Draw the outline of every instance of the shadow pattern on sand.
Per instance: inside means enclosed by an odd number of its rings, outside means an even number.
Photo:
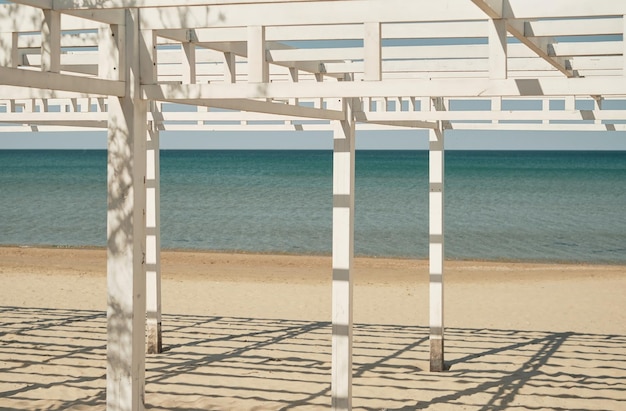
[[[626,336],[573,333],[459,328],[447,329],[447,358],[450,371],[437,374],[428,372],[428,327],[361,324],[354,329],[354,410],[462,409],[467,410],[621,410],[626,402]],[[326,322],[184,315],[163,315],[164,354],[146,356],[146,408],[150,410],[284,410],[330,408],[330,324]],[[0,307],[0,410],[105,410],[106,317],[104,312],[76,310]]]

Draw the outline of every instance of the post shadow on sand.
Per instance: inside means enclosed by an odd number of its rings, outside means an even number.
[[[424,370],[428,363],[428,327],[360,324],[354,328],[354,408],[372,410],[409,410],[448,405],[480,410],[503,410],[513,406],[532,402],[535,394],[550,409],[589,409],[598,399],[617,406],[626,399],[626,336],[555,332],[456,328],[447,330],[450,371],[443,373],[430,373]],[[240,410],[253,408],[288,409],[327,407],[330,403],[330,324],[326,322],[185,315],[165,315],[163,320],[166,353],[146,357],[146,408],[181,410],[215,408],[226,402],[240,404]],[[56,410],[84,407],[103,410],[105,406],[106,336],[106,314],[98,311],[0,307],[0,408],[9,410],[41,408]],[[194,397],[196,402],[183,402]],[[52,404],[47,398],[56,398]]]

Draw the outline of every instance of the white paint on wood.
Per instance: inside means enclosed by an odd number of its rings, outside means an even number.
[[[0,66],[4,66],[8,67],[13,68],[17,67],[18,63],[18,32],[4,32],[0,28]]]
[[[160,254],[161,250],[160,229],[160,166],[159,131],[152,122],[148,132],[147,148],[146,181],[146,340],[146,352],[152,354],[162,352],[161,301],[161,261]]]
[[[186,42],[182,44],[182,51],[183,55],[182,62],[182,66],[183,82],[189,84],[196,84],[196,48],[194,43],[190,42]]]
[[[61,35],[61,14],[58,12],[50,10],[44,10],[43,12],[44,16],[42,28],[41,55],[41,70],[57,73],[60,71]]]
[[[506,79],[508,70],[507,65],[507,38],[506,21],[501,19],[491,19],[488,21],[489,61],[489,76],[493,79]]]
[[[49,90],[50,85],[54,85],[55,90],[59,90],[80,93],[84,93],[87,95],[111,95],[120,96],[124,95],[124,83],[122,82],[55,73],[51,72],[38,72],[16,68],[0,67],[0,76],[4,85],[8,85],[22,87]],[[32,96],[39,97],[45,97],[47,93],[36,91]],[[52,95],[58,95],[55,93],[49,93]]]
[[[444,371],[444,365],[444,229],[444,130],[429,130],[429,185],[430,189],[429,198],[429,271],[430,275],[429,290],[430,299],[429,304],[430,342],[430,371]]]
[[[332,294],[332,338],[331,393],[333,410],[350,410],[352,401],[352,339],[353,309],[353,282],[352,278],[354,243],[354,214],[355,150],[354,146],[355,136],[355,124],[350,104],[342,100],[329,101],[329,107],[347,109],[346,120],[333,121],[333,224],[332,265],[333,271]]]
[[[158,64],[157,55],[157,45],[156,32],[149,30],[141,30],[141,41],[139,49],[140,67],[140,84],[156,84],[157,82]],[[185,58],[179,56],[182,65],[185,66]]]
[[[223,54],[224,66],[223,70],[224,80],[225,83],[235,83],[237,80],[236,55],[231,52],[224,52]]]
[[[269,66],[266,58],[265,37],[265,26],[248,26],[248,34],[247,53],[249,69],[248,78],[249,83],[269,83]]]
[[[290,67],[289,70],[291,81],[296,83],[300,80],[299,70],[297,67]],[[299,99],[297,98],[293,98],[289,99],[289,104],[294,105],[298,105],[299,103]]]
[[[146,219],[145,223],[146,231],[146,346],[146,353],[154,354],[162,352],[161,306],[161,260],[160,255],[161,249],[160,226],[160,143],[159,126],[163,121],[162,114],[157,103],[153,101],[146,103],[146,108],[150,108],[150,121],[146,131]],[[157,43],[156,32],[149,30],[142,30],[139,47],[141,84],[153,84],[157,82]],[[185,80],[190,83],[195,83],[195,46],[188,42],[182,45],[183,54],[181,58]]]
[[[120,30],[120,26],[104,26],[98,29],[98,77],[113,80],[123,80],[123,70],[120,70],[120,64],[124,65],[125,56],[121,55],[119,49],[116,45],[125,43],[125,35],[124,30]]]
[[[126,55],[127,66],[123,67],[128,86],[125,98],[110,97],[108,107],[109,113],[108,136],[108,197],[107,232],[107,409],[113,411],[140,411],[144,409],[146,280],[145,267],[145,190],[144,183],[146,172],[146,102],[139,98],[139,35],[137,10],[129,10],[127,14],[125,42],[116,44],[120,54]]]
[[[622,82],[608,82],[601,78],[538,78],[493,80],[481,78],[471,79],[449,79],[386,80],[379,82],[351,82],[285,83],[265,83],[262,88],[257,84],[204,84],[188,85],[166,84],[143,86],[144,96],[151,98],[173,101],[184,99],[239,99],[262,98],[278,99],[299,98],[340,98],[345,95],[349,98],[399,96],[425,96],[458,97],[536,96],[557,97],[572,95],[594,95],[621,96],[626,95],[626,84]]]
[[[155,187],[149,187],[150,183],[154,184],[154,179],[147,178],[147,201],[146,220],[146,224],[147,228],[157,228],[156,221],[156,206],[155,202],[156,196],[156,191]],[[149,150],[149,152],[153,150]]]
[[[364,25],[364,59],[365,63],[364,72],[364,79],[367,81],[380,81],[382,78],[382,51],[381,26],[380,22],[366,22]]]
[[[330,2],[286,2],[267,4],[245,4],[245,13],[241,5],[225,4],[208,7],[177,7],[177,13],[170,13],[165,9],[151,8],[142,13],[142,27],[146,29],[167,29],[251,26],[259,25],[272,26],[289,26],[319,24],[359,24],[370,21],[392,22],[447,21],[458,19],[472,20],[484,18],[484,14],[470,2],[455,0],[441,0],[434,2],[395,0],[387,0],[383,2],[376,0],[337,0]]]

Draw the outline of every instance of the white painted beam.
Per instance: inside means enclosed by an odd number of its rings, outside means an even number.
[[[190,42],[182,43],[182,63],[183,83],[190,84],[196,84],[196,47],[194,43]]]
[[[53,5],[53,0],[11,0],[12,3],[20,4],[26,6],[31,6],[36,8],[45,9],[52,9]]]
[[[539,0],[509,0],[506,8],[501,6],[507,18],[516,16],[520,18],[545,18],[555,16],[567,17],[572,16],[599,16],[620,14],[625,8],[623,4],[610,0],[599,0],[597,8],[583,2],[576,2],[572,5],[565,1],[552,1],[547,4]],[[86,10],[111,9],[128,7],[128,3],[123,0],[109,0],[105,1],[85,0],[80,1],[68,0],[20,0],[15,0],[16,3],[35,5],[41,8],[52,8],[56,10]],[[169,0],[138,0],[133,2],[132,6],[142,8],[155,8],[162,7],[165,11],[169,7],[181,8],[195,6],[205,6],[216,7],[231,4],[239,4],[244,5],[252,3],[256,4],[269,3],[281,3],[285,0],[183,0],[179,1]],[[456,12],[451,8],[457,4],[463,4],[459,1],[455,2],[446,1],[446,6],[450,8],[449,19],[462,19],[464,15],[460,12]],[[294,0],[290,3],[307,2],[315,3],[314,0]],[[415,1],[423,7],[428,3],[424,1]],[[503,1],[488,0],[492,4],[499,4]]]
[[[266,56],[265,27],[260,25],[248,27],[247,55],[248,59],[248,81],[254,83],[265,83],[269,82],[269,65]]]
[[[0,28],[0,66],[15,68],[18,66],[18,33],[14,32],[4,32]]]
[[[211,122],[234,121],[278,121],[301,120],[311,120],[313,117],[299,117],[256,112],[236,111],[211,111],[179,112],[170,111],[159,113],[159,117],[154,119],[158,122],[162,121],[169,122],[187,122],[192,121]],[[342,112],[336,111],[335,120],[346,116],[339,113]],[[205,106],[199,106],[199,108],[208,108]],[[151,120],[151,113],[147,119]],[[234,105],[228,105],[228,107],[234,107]],[[328,121],[321,118],[320,121]],[[0,117],[7,114],[0,114]]]
[[[70,34],[62,34],[60,38],[61,47],[66,49],[77,48],[94,47],[98,45],[98,37],[96,33],[90,33],[80,32],[82,33]],[[18,47],[23,48],[40,48],[42,41],[41,33],[21,33],[18,42]]]
[[[194,41],[197,47],[196,56],[197,61],[208,62],[223,62],[222,52],[248,59],[248,32],[247,27],[245,33],[246,37],[240,41],[217,41],[210,37],[205,41],[198,41],[198,32],[205,32],[207,31],[194,30]],[[270,53],[269,48],[274,47],[280,49],[294,49],[285,45],[269,42],[265,38],[265,50],[264,59],[274,65],[289,68],[296,68],[303,71],[311,73],[319,73],[323,71],[323,66],[321,62],[317,61],[292,61],[286,60],[274,61]],[[182,42],[188,41],[188,30],[162,30],[158,31],[159,35],[163,36],[173,41]],[[163,63],[178,63],[178,60],[170,60],[167,52],[163,52]],[[267,29],[265,26],[261,34],[266,33]],[[231,28],[225,28],[218,31],[225,30],[229,32]],[[209,30],[211,34],[215,30]],[[256,36],[257,41],[261,37]],[[219,55],[214,52],[219,52]]]
[[[383,60],[398,59],[414,60],[431,59],[446,59],[485,58],[489,57],[489,46],[481,44],[469,44],[457,45],[452,44],[435,46],[425,45],[414,45],[385,47],[382,51]],[[343,62],[347,60],[363,60],[363,49],[359,47],[337,47],[330,48],[270,49],[268,53],[272,62],[291,61],[301,61]],[[569,56],[597,56],[620,54],[620,42],[612,41],[607,41],[555,43],[550,38],[533,38],[533,47],[541,50],[543,54],[548,54],[552,57]],[[515,58],[542,57],[536,51],[525,44],[511,44],[507,46],[509,58]],[[508,23],[508,31],[519,29]],[[531,39],[519,39],[530,44]],[[552,45],[552,49],[548,50],[548,45]]]
[[[140,61],[140,84],[156,84],[158,74],[157,43],[156,34],[151,30],[141,30],[139,55]],[[189,63],[184,56],[179,56],[183,66]]]
[[[546,110],[547,106],[542,110],[499,111],[498,106],[492,104],[491,110],[433,111],[419,111],[355,112],[356,121],[376,124],[420,128],[436,128],[439,121],[453,121],[457,124],[478,121],[559,121],[620,121],[626,118],[626,110],[570,110]],[[171,112],[159,113],[158,118],[148,115],[148,120],[158,122],[182,122],[194,121],[199,122],[240,121],[282,121],[311,119],[332,120],[343,118],[343,114],[338,111],[330,111],[331,115],[326,115],[326,119],[319,117],[294,116],[259,112],[208,112]],[[12,112],[0,113],[0,123],[7,123],[49,125],[79,123],[88,124],[92,127],[106,127],[107,112],[53,112],[31,111],[29,112]],[[227,103],[214,102],[221,108],[236,109],[243,102]],[[321,113],[313,109],[313,115]],[[82,111],[86,107],[81,106]]]
[[[484,58],[404,60],[383,61],[383,72],[387,74],[396,73],[406,73],[406,77],[426,72],[430,78],[440,77],[448,71],[451,76],[463,78],[478,74],[482,76],[489,71],[489,62]],[[507,70],[510,77],[527,73],[527,77],[541,77],[553,75],[560,75],[548,62],[538,57],[513,58],[509,56],[507,64]],[[572,57],[570,63],[573,70],[622,70],[622,60],[621,56]],[[328,63],[324,64],[327,73],[361,73],[365,70],[363,62],[352,62]]]
[[[381,26],[383,39],[427,38],[457,38],[461,34],[466,37],[475,38],[485,36],[485,21],[446,21],[442,22],[403,23],[399,24],[387,23]],[[317,24],[313,25],[285,26],[274,26],[266,27],[266,41],[271,42],[290,40],[349,40],[362,39],[363,31],[360,24],[327,25]],[[194,32],[199,43],[224,42],[247,42],[247,33],[245,27],[213,27],[211,28],[195,28]],[[158,35],[168,38],[179,37],[178,28],[168,30],[158,30]]]
[[[226,83],[231,83],[231,84],[236,82],[237,74],[236,59],[236,55],[231,52],[223,52],[224,65],[223,69],[224,81]]]
[[[127,11],[124,42],[116,43],[120,53],[126,56],[121,77],[125,78],[127,89],[123,97],[110,97],[108,103],[109,120],[108,125],[108,188],[107,243],[107,411],[140,411],[144,410],[146,304],[145,229],[146,191],[144,184],[146,176],[146,149],[147,103],[139,96],[140,48],[138,22],[138,13],[136,9]]]
[[[489,59],[489,77],[492,79],[506,79],[508,71],[507,66],[507,34],[506,21],[499,19],[489,19],[488,23]]]
[[[54,123],[55,125],[23,125],[2,126],[1,131],[8,133],[17,133],[22,132],[26,133],[39,132],[84,132],[88,131],[90,132],[94,131],[94,127],[83,127],[81,122],[71,122],[67,124]]]
[[[381,26],[380,22],[366,22],[364,25],[364,81],[378,81],[382,80],[382,51]]]
[[[571,42],[553,43],[551,47],[555,56],[563,57],[584,56],[610,56],[621,55],[623,42],[617,41],[594,41],[592,42]]]
[[[487,46],[483,45],[468,44],[463,46],[451,45],[441,45],[436,47],[430,46],[417,46],[385,47],[382,51],[382,59],[415,59],[418,55],[420,59],[433,58],[475,58],[479,57],[486,58],[488,54]],[[346,60],[363,60],[364,50],[360,47],[339,47],[337,48],[307,48],[275,50],[269,50],[269,54],[273,62],[287,61],[311,61],[315,60],[327,62],[343,62]]]
[[[0,25],[3,31],[30,32],[40,32],[42,24],[43,14],[42,9],[19,4],[12,3],[6,4],[0,4]],[[63,30],[75,30],[96,29],[102,24],[94,21],[63,14],[62,19],[62,24]],[[49,9],[47,6],[43,8]],[[120,14],[120,11],[115,12]]]
[[[346,120],[333,122],[333,184],[332,259],[333,278],[332,285],[332,335],[331,394],[333,410],[350,410],[352,406],[352,367],[353,289],[354,222],[355,164],[355,123],[353,117],[351,103],[341,99],[328,102],[331,107],[341,109],[346,112]]]
[[[178,7],[176,14],[167,9],[146,9],[142,16],[142,29],[168,29],[249,26],[271,26],[323,24],[361,24],[368,21],[392,22],[441,21],[450,21],[456,18],[466,20],[480,20],[484,18],[484,14],[469,2],[456,0],[441,0],[434,2],[423,0],[416,0],[408,2],[404,0],[387,0],[383,2],[376,0],[337,0],[329,2],[287,2],[263,4],[251,4],[241,5],[225,4],[208,7]]]
[[[100,124],[100,126],[106,128],[108,116],[107,113],[81,112],[59,113],[61,112],[9,112],[5,113],[0,113],[0,122],[24,124],[53,124],[56,122],[70,123],[74,121],[79,122],[88,122]]]
[[[61,39],[61,14],[58,12],[50,10],[44,10],[43,12],[44,16],[42,28],[41,55],[41,70],[49,72],[58,73],[60,69]]]
[[[525,36],[524,25],[523,21],[518,20],[505,23],[508,31],[516,38],[534,52],[568,77],[572,77],[573,73],[568,67],[565,61],[561,58],[554,56],[552,52],[552,45],[556,41],[551,38],[529,38]],[[472,0],[475,4],[489,16],[493,21],[502,20],[508,8],[509,2],[503,3],[503,0]],[[490,28],[490,39],[497,34],[492,34],[493,28]],[[501,31],[503,26],[499,26]]]
[[[593,132],[601,132],[626,131],[626,124],[568,124],[516,123],[483,124],[479,123],[452,123],[452,129],[459,130],[485,130],[520,131],[569,131],[580,132],[584,131]]]
[[[620,1],[608,0],[580,1],[562,1],[556,0],[552,1],[538,0],[505,0],[501,17],[508,19],[515,19],[513,18],[528,20],[539,19],[581,17],[594,17],[617,16],[626,14],[626,3]]]
[[[346,96],[350,98],[402,96],[480,97],[550,96],[589,95],[621,96],[626,95],[626,82],[617,82],[612,77],[586,78],[558,78],[551,78],[490,80],[482,78],[470,79],[415,79],[410,81],[402,80],[386,80],[379,82],[329,82],[307,83],[303,82],[230,84],[205,84],[187,85],[165,84],[141,87],[145,98],[170,101],[196,99],[239,99],[262,98],[282,99],[295,98],[330,98]]]
[[[161,291],[161,248],[160,225],[160,158],[159,125],[163,120],[157,104],[153,101],[146,102],[146,109],[150,107],[150,122],[146,134],[146,216],[145,220],[146,238],[146,352],[151,354],[162,353]],[[139,53],[140,77],[141,84],[153,84],[157,82],[157,44],[156,33],[151,30],[140,30]],[[195,80],[195,52],[193,48],[187,49],[183,46],[185,54],[182,58],[183,64],[189,63],[190,67],[186,70],[189,76],[188,81]]]
[[[592,36],[615,35],[621,34],[621,18],[616,17],[610,18],[576,19],[561,19],[557,20],[553,19],[548,20],[528,21],[524,21],[524,36],[529,37],[537,37],[576,36]]]
[[[289,69],[291,81],[296,83],[298,82],[300,77],[299,74],[299,70],[294,67]],[[292,105],[298,105],[299,103],[299,99],[295,98],[291,98],[293,99],[289,99],[289,104]]]
[[[384,61],[383,72],[422,72],[433,71],[432,77],[438,76],[440,71],[457,71],[459,77],[466,76],[475,71],[487,70],[485,59],[488,55],[486,46],[470,46],[464,47],[459,46],[431,47],[403,47],[385,48],[387,57],[402,57],[402,60]],[[602,58],[576,57],[572,59],[572,66],[581,71],[580,63],[592,68],[622,69],[620,46],[619,42],[599,42],[595,45],[578,42],[555,44],[553,48],[556,54],[600,55],[600,53],[612,54]],[[275,50],[269,51],[275,63],[288,66],[300,63],[297,59],[338,58],[343,54],[356,58],[362,55],[363,49],[339,49]],[[519,56],[531,55],[529,51],[523,54],[519,44],[512,44],[509,56],[509,71],[539,70],[539,68],[550,69],[550,65],[541,66],[530,58]],[[87,66],[97,61],[93,54],[82,52],[61,55],[61,64],[72,70],[71,65],[77,65],[76,71],[93,73],[94,69]],[[322,65],[325,70],[334,75],[345,72],[364,72],[363,62],[345,63],[331,63]],[[180,53],[173,50],[160,52],[164,66],[160,69],[167,74],[180,70]],[[212,58],[203,52],[208,50],[199,50],[198,58],[204,62],[213,61],[222,62],[221,54],[216,54],[217,58]],[[40,56],[26,54],[23,62],[35,66],[42,64]],[[411,55],[418,55],[436,58],[424,60],[407,60]],[[319,61],[305,69],[315,72],[322,69]],[[209,73],[211,65],[201,64],[199,73]],[[293,59],[287,64],[276,59]],[[178,67],[172,63],[179,63]]]
[[[6,85],[0,85],[0,95],[5,99],[20,99],[43,98],[81,98],[92,97],[93,95],[89,93],[82,93],[62,91],[48,89],[34,88]]]
[[[465,123],[451,122],[449,128],[456,130],[473,130],[478,131],[482,130],[523,131],[574,131],[599,132],[626,131],[626,124],[610,124],[552,123],[548,124],[538,123]],[[55,121],[51,124],[26,124],[2,126],[1,131],[10,133],[17,132],[31,133],[36,132],[83,132],[105,127],[100,123],[96,123],[68,120],[67,122]],[[249,132],[262,131],[330,131],[333,127],[327,122],[320,122],[301,124],[291,124],[288,120],[280,124],[264,124],[258,123],[246,124],[245,130]],[[191,124],[169,123],[165,122],[158,126],[161,131],[223,131],[242,132],[241,124]],[[404,123],[391,121],[386,123],[356,123],[356,131],[378,131],[403,130],[407,128],[416,128],[412,124],[404,125]]]
[[[295,106],[287,104],[245,99],[206,99],[173,100],[170,102],[175,102],[192,105],[203,106],[262,113],[326,120],[337,120],[345,118],[345,114],[337,110],[324,109],[312,107],[299,106]],[[167,99],[157,99],[155,100],[168,101]]]
[[[409,121],[433,122],[440,121],[452,121],[463,122],[495,120],[504,121],[557,120],[561,121],[568,120],[572,121],[589,120],[623,120],[626,116],[626,110],[533,110],[499,111],[493,104],[491,110],[469,110],[447,111],[425,111],[403,112],[360,112],[356,114],[359,121],[381,123],[379,122],[392,121],[398,122]]]
[[[209,6],[233,3],[234,4],[265,3],[275,3],[282,2],[285,0],[134,0],[132,4],[133,8],[155,8],[159,7],[166,8],[176,8],[184,6]],[[127,8],[129,5],[127,0],[65,0],[55,0],[51,7],[57,10],[83,10]],[[44,4],[50,4],[52,0],[17,0],[20,2],[38,4],[41,2]],[[292,2],[318,1],[320,0],[289,0]]]
[[[502,19],[503,13],[503,0],[471,0],[491,19]]]
[[[70,10],[62,12],[66,15],[75,17],[79,19],[84,19],[99,23],[113,25],[120,25],[124,24],[124,9],[101,9],[99,10]]]
[[[102,78],[113,80],[122,80],[120,66],[124,61],[124,56],[120,55],[120,50],[117,46],[118,42],[123,42],[124,31],[119,29],[120,26],[110,26],[106,25],[98,30],[98,76]]]
[[[101,79],[47,72],[39,72],[23,69],[0,67],[0,75],[3,85],[7,85],[40,89],[48,89],[52,86],[55,90],[100,95],[124,96],[124,82]]]
[[[440,129],[429,130],[429,260],[429,314],[430,336],[430,370],[434,372],[440,372],[445,370],[444,353],[444,242],[444,131]]]
[[[148,139],[146,143],[146,217],[145,221],[146,225],[146,353],[151,354],[162,353],[162,318],[161,289],[161,246],[160,223],[160,143],[158,125],[153,119],[148,130]],[[153,104],[152,117],[158,117],[160,113],[156,112],[156,104]]]

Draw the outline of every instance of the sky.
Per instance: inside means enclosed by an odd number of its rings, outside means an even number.
[[[619,131],[613,132],[509,131],[460,131],[450,130],[445,133],[445,148],[453,150],[613,150],[626,151],[626,132]],[[161,132],[161,149],[332,149],[332,136],[330,132],[233,132]],[[46,132],[0,133],[0,149],[106,149],[106,131],[95,131],[93,132]],[[357,149],[412,149],[423,150],[428,148],[428,133],[424,130],[403,130],[399,131],[357,131]]]

